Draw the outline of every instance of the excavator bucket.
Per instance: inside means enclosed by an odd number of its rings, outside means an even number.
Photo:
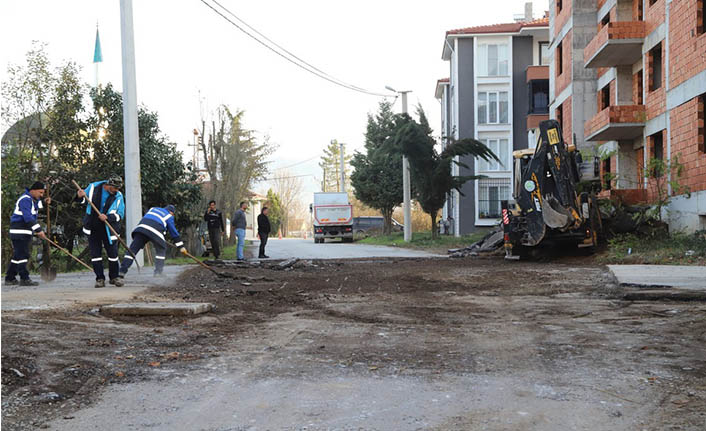
[[[564,229],[573,223],[573,218],[570,213],[570,212],[565,209],[554,196],[548,194],[542,202],[542,216],[545,224],[551,228],[558,229]]]

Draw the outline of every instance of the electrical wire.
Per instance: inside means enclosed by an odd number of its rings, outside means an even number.
[[[274,42],[256,30],[219,3],[214,0],[214,3],[220,7],[254,32],[280,49],[298,61],[296,61],[269,45],[236,23],[226,16],[220,11],[204,0],[199,0],[205,5],[246,35],[267,49],[271,51],[287,61],[312,74],[333,84],[358,92],[365,94],[382,97],[396,97],[393,95],[374,92],[344,82],[326,73],[306,62]]]
[[[302,161],[283,167],[276,168],[275,170],[282,170],[286,169],[305,163],[321,157],[322,156],[318,155]]]
[[[272,181],[277,180],[294,178],[309,177],[315,177],[315,175],[311,174],[304,174],[302,175],[297,175],[280,177],[266,178],[262,179],[262,181]]]

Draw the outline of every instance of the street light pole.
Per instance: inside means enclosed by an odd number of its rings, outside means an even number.
[[[341,192],[345,192],[346,191],[345,182],[345,171],[344,150],[344,143],[340,142],[342,143],[339,143],[340,163],[340,169],[341,173],[340,177],[341,185]]]
[[[404,225],[404,241],[409,243],[412,239],[411,204],[411,183],[409,162],[407,157],[403,154],[403,203]],[[403,114],[408,114],[408,109],[407,96],[410,90],[402,91],[398,91],[386,85],[386,89],[401,95],[402,111]]]
[[[130,233],[136,228],[142,216],[142,201],[140,173],[140,160],[137,107],[135,55],[133,23],[132,0],[120,0],[120,6],[123,94],[124,153],[126,208],[126,232]],[[137,256],[137,261],[141,266],[144,262],[142,251]]]

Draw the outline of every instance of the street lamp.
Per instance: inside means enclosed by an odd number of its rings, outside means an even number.
[[[411,215],[411,197],[410,174],[409,162],[407,157],[403,154],[403,199],[404,221],[404,242],[410,242],[412,238]],[[389,86],[384,86],[388,90],[400,94],[402,103],[402,114],[408,114],[407,95],[412,90],[398,91]]]

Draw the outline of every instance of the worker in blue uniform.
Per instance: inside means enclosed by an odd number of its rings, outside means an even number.
[[[119,275],[118,239],[104,223],[108,222],[116,232],[120,232],[121,222],[124,218],[125,208],[125,199],[119,190],[123,184],[122,177],[113,174],[109,179],[92,183],[85,189],[77,192],[78,196],[87,206],[83,222],[83,231],[88,237],[92,263],[96,279],[95,288],[105,287],[105,279],[102,256],[102,250],[105,249],[108,256],[110,284],[120,287],[124,284]],[[100,214],[96,214],[88,203],[87,198],[100,210]]]
[[[174,205],[168,205],[164,208],[158,207],[153,207],[146,213],[132,233],[132,241],[130,249],[135,255],[146,246],[149,241],[153,244],[155,251],[155,264],[154,275],[158,276],[162,275],[166,257],[167,242],[165,236],[168,231],[175,244],[180,249],[181,254],[186,254],[186,250],[183,246],[183,242],[177,229],[176,230],[174,219],[175,209]],[[133,261],[132,255],[126,254],[120,267],[119,276],[123,279]]]
[[[13,254],[5,278],[5,284],[14,285],[18,284],[16,277],[19,273],[20,279],[19,284],[23,286],[35,286],[39,284],[31,280],[27,268],[30,252],[30,247],[33,234],[45,240],[46,236],[37,220],[39,210],[43,208],[42,199],[46,188],[43,183],[37,181],[18,198],[11,216],[9,233],[13,249]],[[46,204],[50,204],[51,200],[47,197]]]

